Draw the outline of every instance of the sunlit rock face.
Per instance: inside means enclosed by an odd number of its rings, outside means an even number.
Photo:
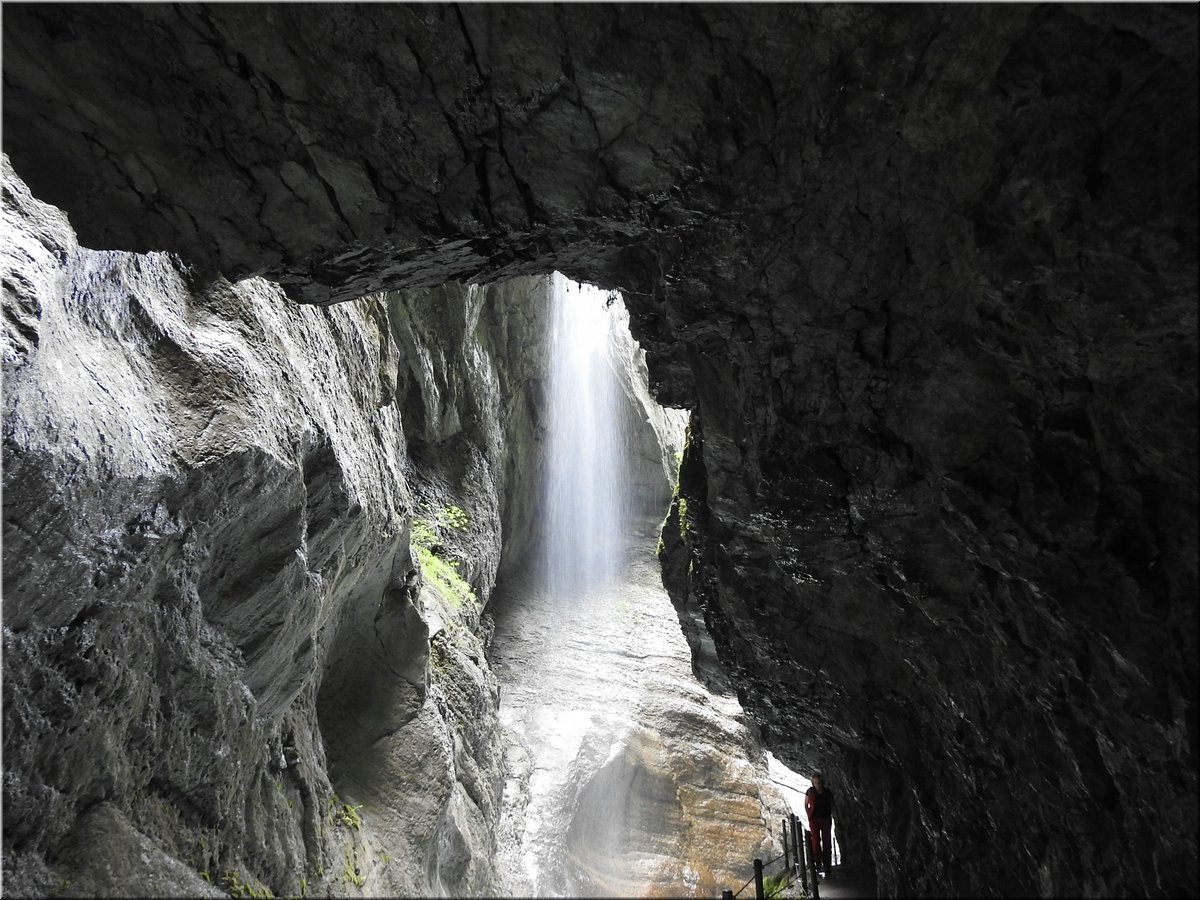
[[[6,892],[39,896],[62,884],[79,893],[205,894],[237,881],[298,891],[297,875],[340,866],[354,844],[328,817],[334,802],[313,705],[321,671],[349,610],[385,614],[384,596],[409,559],[403,515],[411,502],[400,468],[403,441],[378,442],[378,431],[401,436],[394,409],[380,410],[381,339],[368,307],[345,307],[327,315],[292,315],[278,289],[265,283],[219,284],[195,296],[170,258],[82,250],[61,213],[32,199],[4,162],[4,859]],[[367,639],[360,646],[364,668],[382,665],[388,650]],[[345,345],[362,349],[352,360],[329,364]]]
[[[13,895],[194,896],[269,890],[277,894],[398,896],[522,894],[499,851],[497,833],[531,810],[502,793],[521,761],[506,760],[497,680],[486,657],[494,626],[487,606],[505,554],[517,561],[536,553],[546,406],[549,280],[526,278],[495,286],[399,291],[328,309],[296,306],[267,281],[218,282],[198,291],[172,257],[81,249],[63,214],[33,198],[4,159],[4,541],[5,889]],[[687,650],[652,557],[659,518],[632,520],[667,505],[682,420],[649,401],[645,368],[619,304],[608,314],[624,335],[609,348],[613,429],[622,444],[622,486],[640,496],[622,505],[621,540],[638,548],[637,584],[583,621],[553,620],[553,628],[584,630],[641,672],[629,696],[588,692],[584,708],[634,701],[587,738],[590,764],[566,773],[563,789],[580,795],[554,838],[554,854],[577,861],[560,890],[709,894],[741,875],[753,853],[768,848],[764,755],[732,697],[712,698],[691,675]],[[516,690],[545,690],[551,716],[566,708],[567,694],[542,669],[563,662],[534,641],[536,664],[514,671]],[[548,627],[532,606],[507,606],[524,629]],[[621,816],[605,815],[602,804],[622,791]]]
[[[529,429],[526,406],[500,402],[521,395],[541,371],[542,328],[528,295],[545,293],[541,282],[387,295],[328,310],[297,307],[266,281],[219,282],[197,292],[171,258],[81,249],[62,213],[32,198],[4,161],[4,338],[4,874],[6,895],[197,896],[267,888],[276,894],[489,894],[502,775],[494,680],[483,658],[489,623],[482,610],[497,571],[513,454]],[[442,538],[443,552],[477,592],[463,600],[410,553],[410,524],[430,520],[450,502],[470,510],[469,521]]]
[[[692,674],[687,644],[680,633],[653,556],[654,531],[643,523],[630,547],[632,558],[617,585],[566,599],[548,594],[535,579],[513,576],[502,581],[495,595],[496,634],[489,659],[501,684],[500,720],[506,732],[506,781],[497,866],[503,895],[515,896],[719,896],[721,889],[736,889],[750,877],[752,858],[770,859],[783,851],[771,834],[785,803],[769,784],[762,745],[748,728],[734,695],[709,692]]]
[[[730,679],[778,755],[805,770],[818,764],[846,800],[840,832],[848,856],[872,856],[888,893],[1194,894],[1196,867],[1196,11],[1189,6],[526,5],[213,7],[19,6],[5,9],[5,148],[36,194],[64,206],[89,246],[175,251],[198,277],[266,273],[302,300],[351,299],[372,289],[555,268],[624,293],[660,401],[693,409],[696,423],[681,482],[688,514],[663,536],[670,589],[708,677]],[[1013,778],[1029,788],[1016,813]]]

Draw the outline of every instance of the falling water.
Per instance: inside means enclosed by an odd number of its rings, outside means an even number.
[[[625,536],[628,530],[628,462],[621,427],[622,392],[608,355],[614,329],[616,296],[590,285],[576,284],[557,272],[552,277],[552,306],[555,316],[551,341],[548,399],[547,453],[543,501],[542,569],[549,593],[567,598],[611,583],[623,571]]]
[[[673,488],[666,463],[682,447],[684,412],[663,410],[648,394],[644,358],[628,331],[628,318],[619,296],[554,274],[550,284],[551,320],[540,512],[533,553],[518,559],[492,597],[495,629],[488,659],[501,685],[499,716],[505,732],[505,777],[496,861],[499,892],[511,896],[586,896],[715,895],[722,887],[746,880],[741,871],[755,855],[774,857],[761,819],[758,772],[736,697],[711,695],[692,673],[691,652],[663,583],[655,548],[658,527]]]

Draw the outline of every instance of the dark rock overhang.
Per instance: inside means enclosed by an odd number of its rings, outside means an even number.
[[[5,5],[3,147],[36,195],[67,210],[85,246],[177,252],[198,278],[265,274],[302,302],[333,303],[377,290],[557,269],[625,292],[662,401],[694,407],[703,426],[686,485],[693,532],[680,536],[695,569],[675,590],[678,604],[710,625],[719,657],[777,750],[798,762],[819,761],[853,788],[884,881],[901,891],[1194,892],[1196,813],[1196,7],[1180,5],[144,5]],[[1039,787],[1019,824],[1002,789],[1017,770]],[[1170,835],[1151,826],[1161,808],[1172,810]],[[1133,855],[1124,850],[1144,832],[1160,835]]]

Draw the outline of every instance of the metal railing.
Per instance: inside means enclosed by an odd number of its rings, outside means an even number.
[[[753,859],[754,875],[736,891],[726,890],[722,892],[722,900],[732,900],[742,895],[753,883],[755,900],[768,900],[799,881],[803,890],[814,900],[820,900],[817,870],[818,863],[812,851],[810,832],[803,828],[794,812],[781,820],[784,852],[765,862],[758,858]],[[773,878],[771,894],[767,892],[766,881],[768,868],[780,861],[784,862],[778,877]]]

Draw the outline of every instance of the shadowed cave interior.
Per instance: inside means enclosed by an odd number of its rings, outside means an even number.
[[[1186,4],[487,4],[6,4],[4,10],[3,881],[10,896],[470,896],[585,893],[715,895],[753,855],[773,856],[779,803],[764,754],[834,785],[841,857],[872,872],[880,896],[1196,894],[1197,8]],[[526,580],[541,540],[540,460],[547,459],[555,280],[593,286],[629,330],[606,351],[631,460],[624,481],[644,504],[629,531],[631,580],[575,623]],[[618,632],[671,652],[627,651],[645,662],[607,697],[565,679],[564,646],[598,660]],[[613,501],[597,494],[568,509],[563,531],[592,527]],[[618,795],[641,798],[616,831],[598,813]],[[563,709],[620,722],[589,737]],[[624,701],[640,677],[664,687]]]

